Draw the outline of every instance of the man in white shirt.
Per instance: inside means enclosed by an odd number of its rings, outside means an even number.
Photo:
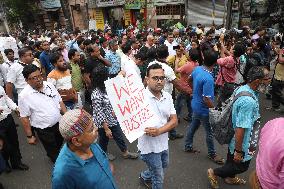
[[[171,56],[175,56],[176,54],[176,52],[173,48],[173,47],[178,45],[178,44],[174,39],[174,37],[172,33],[169,33],[167,39],[164,43],[168,48],[169,55]]]
[[[163,90],[166,92],[167,92],[172,95],[173,91],[174,88],[178,89],[178,90],[190,95],[192,93],[187,88],[183,88],[182,84],[181,86],[179,80],[176,76],[173,69],[167,64],[166,60],[169,54],[168,51],[168,47],[165,45],[160,45],[157,49],[157,57],[158,61],[154,61],[149,64],[150,67],[153,64],[157,63],[161,65],[164,71],[165,77],[165,85]],[[169,132],[170,138],[171,140],[180,139],[184,137],[184,135],[179,133],[177,133],[175,129],[174,129]],[[176,96],[173,96],[173,100],[175,97]]]
[[[11,114],[12,110],[18,112],[18,110],[17,106],[6,94],[3,88],[3,87],[0,86],[0,134],[3,138],[4,142],[4,144],[2,152],[3,156],[6,161],[6,167],[5,172],[11,172],[11,166],[13,169],[24,170],[28,170],[29,168],[27,165],[23,164],[21,160],[22,158],[19,146],[18,136],[16,126],[13,118]]]
[[[155,125],[151,125],[145,129],[145,134],[138,139],[138,148],[141,153],[141,157],[143,161],[147,164],[148,169],[140,173],[140,181],[149,188],[150,186],[150,181],[152,184],[152,188],[159,189],[163,189],[164,171],[167,166],[169,162],[168,143],[168,134],[167,132],[176,127],[178,123],[176,113],[171,95],[163,90],[165,83],[165,79],[166,79],[163,68],[160,64],[152,64],[147,70],[146,80],[148,88],[147,88],[145,93],[145,97],[149,102],[154,113],[159,117],[159,121]]]
[[[0,70],[2,74],[4,81],[5,85],[7,81],[7,74],[10,68],[14,63],[15,62],[14,55],[14,51],[11,49],[6,49],[5,48],[4,53],[7,58],[7,61],[6,61],[1,65]]]
[[[58,155],[63,142],[63,139],[59,131],[59,121],[61,118],[61,113],[66,113],[66,108],[58,92],[53,84],[43,81],[43,77],[39,70],[39,68],[32,64],[24,67],[23,71],[23,75],[26,80],[28,84],[22,91],[19,96],[19,104],[20,118],[24,128],[27,138],[27,142],[30,144],[36,144],[36,139],[31,130],[31,125],[37,133],[39,139],[43,145],[47,153],[47,156],[52,160],[50,161],[55,162]]]
[[[27,84],[24,77],[22,73],[24,67],[27,65],[32,63],[34,59],[32,52],[30,48],[25,47],[21,49],[20,49],[18,53],[20,58],[18,62],[12,65],[11,66],[7,74],[6,92],[8,96],[12,99],[13,99],[13,84],[17,91],[18,96],[20,93],[24,88]],[[17,99],[15,99],[14,100],[17,104]]]

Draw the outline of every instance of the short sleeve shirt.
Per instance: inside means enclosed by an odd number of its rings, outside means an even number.
[[[62,148],[58,157],[55,164],[52,176],[52,189],[90,189],[94,188],[99,189],[115,189],[117,188],[112,174],[109,166],[109,162],[107,156],[99,146],[98,144],[91,144],[91,150],[94,156],[86,160],[82,159],[69,149],[68,144],[64,144],[63,148]]]
[[[250,142],[253,128],[255,121],[260,118],[259,109],[258,94],[251,89],[248,85],[245,85],[241,87],[236,91],[236,95],[242,91],[246,91],[251,93],[252,95],[253,93],[254,98],[247,96],[242,96],[240,97],[234,102],[232,112],[232,118],[233,128],[244,128],[245,130],[243,142],[242,147],[242,151],[245,152],[244,160],[242,161],[247,161],[251,159],[252,157],[249,153]],[[229,148],[232,155],[234,153],[235,145],[235,135],[229,144]]]
[[[22,91],[27,84],[24,77],[22,73],[23,69],[23,67],[22,65],[18,63],[14,63],[10,68],[7,74],[7,82],[13,83],[16,89],[18,94]]]
[[[154,127],[159,128],[165,125],[168,121],[171,115],[177,114],[176,113],[176,111],[174,107],[172,96],[168,93],[163,91],[160,99],[158,99],[150,92],[148,88],[147,88],[145,92],[145,98],[149,103],[150,104],[153,111],[157,116],[159,119],[150,127]],[[145,135],[145,134],[139,138],[138,139],[138,148],[141,152],[141,154],[158,153],[159,153],[165,150],[168,150],[168,133],[164,133],[156,137],[153,137]]]
[[[109,74],[116,74],[120,71],[121,67],[121,58],[118,54],[111,51],[110,50],[107,54],[106,52],[106,56],[105,56],[107,60],[109,60],[112,65],[113,66],[109,67]]]
[[[204,102],[203,97],[207,97],[214,101],[214,80],[211,72],[207,70],[202,66],[197,66],[193,71],[191,75],[193,82],[193,98],[191,103],[193,112],[201,115],[208,116],[209,114],[209,109]]]

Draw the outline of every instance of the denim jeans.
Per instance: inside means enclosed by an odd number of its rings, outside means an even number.
[[[113,138],[118,146],[120,148],[121,152],[125,152],[127,149],[127,147],[123,137],[123,133],[119,125],[119,124],[116,125],[108,128],[111,130]],[[99,128],[98,131],[99,135],[99,139],[98,142],[103,151],[107,153],[107,148],[109,140],[109,139],[106,135],[104,128]]]
[[[184,100],[186,103],[188,111],[188,116],[190,120],[192,116],[192,112],[191,103],[192,97],[191,97],[188,95],[183,93],[179,93],[177,96],[176,100],[175,105],[176,112],[178,117],[180,117],[181,111],[183,106]]]
[[[141,173],[141,177],[146,181],[151,181],[152,183],[152,189],[161,189],[163,188],[164,174],[165,170],[167,167],[169,163],[169,154],[168,150],[166,150],[159,153],[153,153],[145,154],[141,154],[141,158],[147,165],[148,169],[142,172]]]
[[[209,122],[209,116],[203,115],[198,114],[193,112],[192,119],[192,121],[187,129],[186,134],[185,146],[185,150],[189,150],[193,148],[193,138],[195,133],[201,124],[202,124],[205,129],[206,133],[206,141],[208,149],[208,155],[215,155],[216,152],[215,151],[213,137],[212,129]]]

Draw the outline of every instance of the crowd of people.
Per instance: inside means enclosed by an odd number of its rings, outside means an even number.
[[[114,167],[108,163],[117,157],[108,151],[108,143],[111,138],[115,141],[124,159],[140,159],[146,163],[146,169],[139,174],[140,182],[148,188],[163,189],[164,171],[169,165],[169,150],[168,139],[173,140],[185,138],[184,152],[195,154],[201,151],[193,146],[194,135],[201,124],[205,129],[209,160],[222,166],[215,169],[208,168],[208,178],[211,188],[219,188],[218,177],[223,178],[225,183],[235,185],[246,185],[246,180],[236,176],[247,171],[256,151],[260,126],[259,93],[263,93],[273,101],[266,109],[281,112],[281,107],[284,103],[284,46],[282,35],[268,36],[264,27],[259,27],[252,33],[249,27],[244,27],[241,33],[223,30],[219,33],[213,26],[207,30],[199,23],[197,27],[144,30],[128,29],[120,35],[113,34],[111,29],[92,31],[82,34],[78,29],[73,32],[55,31],[48,34],[26,33],[16,37],[19,59],[15,59],[13,49],[4,49],[5,55],[0,66],[0,146],[1,152],[0,163],[2,170],[8,173],[14,169],[28,170],[29,166],[22,162],[17,131],[12,112],[19,117],[29,144],[33,145],[40,141],[51,161],[55,163],[52,178],[52,189],[73,188],[99,188],[106,189],[117,188],[112,172]],[[119,75],[125,76],[129,71],[138,75],[145,87],[145,97],[150,103],[153,111],[159,119],[158,123],[145,128],[145,134],[138,139],[138,153],[129,151],[122,131],[109,99],[104,82]],[[252,188],[275,189],[284,188],[284,148],[282,134],[283,119],[279,118],[268,123],[262,130],[260,137],[260,147],[257,158],[256,171],[252,173],[250,181]],[[209,112],[211,108],[221,108],[231,96],[239,96],[233,103],[231,120],[235,133],[228,146],[227,160],[217,154],[214,144],[214,134],[210,122]],[[187,120],[188,125],[185,135],[175,130],[181,119]],[[188,115],[182,118],[183,107],[185,103]],[[250,96],[237,95],[243,92],[250,93]],[[270,73],[274,69],[272,77]]]

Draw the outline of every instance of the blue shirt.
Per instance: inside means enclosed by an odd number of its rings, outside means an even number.
[[[121,69],[121,60],[120,56],[116,53],[112,51],[110,51],[106,54],[105,58],[110,61],[110,62],[112,65],[113,66],[109,67],[109,74],[117,74]]]
[[[90,159],[84,160],[80,158],[73,152],[68,148],[67,144],[64,144],[56,161],[53,172],[52,179],[52,189],[93,189],[91,188],[100,189],[117,189],[109,166],[109,162],[107,156],[97,144],[92,144],[91,149],[94,155]]]
[[[50,56],[47,52],[43,51],[40,55],[40,61],[42,65],[45,69],[46,75],[48,75],[54,68],[55,67],[51,64],[50,60]]]
[[[245,152],[244,158],[243,161],[247,161],[251,159],[252,157],[249,153],[249,149],[251,140],[252,132],[255,121],[259,118],[260,118],[259,109],[258,94],[254,91],[247,85],[245,85],[241,87],[236,91],[236,95],[242,91],[246,91],[252,93],[255,99],[251,97],[247,96],[242,96],[240,97],[234,102],[232,112],[232,118],[233,128],[244,128],[245,130],[243,142],[242,147],[242,151]],[[235,145],[235,136],[234,136],[231,141],[229,145],[230,153],[232,154],[234,153]]]
[[[197,66],[193,71],[191,75],[193,82],[193,98],[191,103],[193,112],[200,115],[207,116],[209,115],[209,109],[205,103],[204,102],[203,97],[209,97],[213,102],[214,98],[214,80],[211,72],[207,70],[202,66]]]

